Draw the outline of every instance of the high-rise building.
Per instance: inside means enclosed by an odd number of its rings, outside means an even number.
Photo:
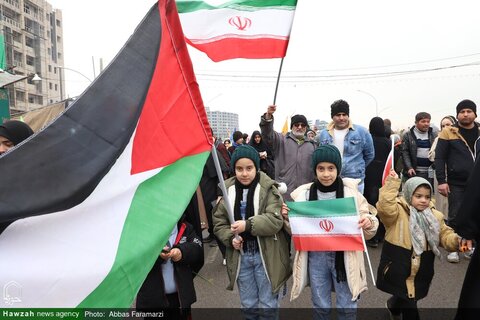
[[[10,113],[13,115],[17,113],[28,111],[62,100],[65,95],[63,79],[64,54],[63,47],[63,22],[61,10],[55,9],[45,0],[0,0],[0,26],[5,39],[6,71],[16,74],[29,76],[26,79],[8,86],[10,104]],[[34,73],[43,80],[39,81],[32,81]]]
[[[229,112],[217,111],[210,111],[208,107],[206,107],[207,116],[211,127],[213,131],[216,136],[222,138],[222,139],[229,138],[233,131],[239,130],[239,125],[238,114]]]

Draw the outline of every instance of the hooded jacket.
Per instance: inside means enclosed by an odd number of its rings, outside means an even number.
[[[268,177],[265,173],[259,172],[260,178],[254,194],[254,216],[249,218],[251,227],[250,233],[257,238],[258,243],[263,265],[272,288],[272,292],[277,293],[291,275],[291,270],[288,244],[285,233],[283,231],[283,218],[281,214],[281,209],[283,200],[276,186],[276,182]],[[233,289],[239,273],[241,255],[239,250],[235,250],[232,245],[232,241],[234,236],[230,229],[231,223],[225,206],[224,199],[221,200],[213,210],[214,233],[218,238],[226,247],[227,273],[230,281],[227,287],[228,291]],[[233,208],[236,196],[235,182],[236,176],[224,181],[232,208]]]
[[[344,261],[349,289],[352,295],[352,301],[357,301],[359,294],[367,290],[366,274],[362,251],[344,251]],[[344,188],[344,197],[354,197],[356,200],[360,217],[368,217],[371,221],[371,227],[367,230],[362,230],[366,239],[371,239],[375,234],[379,224],[377,218],[369,213],[369,207],[366,199],[362,196],[358,190],[358,179],[343,178]],[[304,288],[308,285],[308,251],[296,251],[293,269],[293,284],[291,294],[291,300],[296,299]],[[308,196],[312,182],[301,186],[292,193],[292,198],[296,201],[307,201]]]
[[[401,182],[399,178],[388,177],[385,184],[380,190],[379,200],[377,204],[377,212],[386,229],[386,234],[377,275],[377,288],[383,291],[405,299],[411,299],[418,300],[424,298],[428,293],[429,287],[434,274],[434,260],[435,256],[428,245],[424,252],[419,256],[414,253],[412,246],[411,236],[409,227],[410,207],[404,197],[397,197],[398,192]],[[440,225],[440,245],[449,251],[456,251],[458,247],[458,235],[444,223],[443,214],[435,209],[431,201],[430,207]],[[414,189],[407,191],[413,193]]]

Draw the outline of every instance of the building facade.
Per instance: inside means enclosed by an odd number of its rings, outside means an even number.
[[[208,107],[206,107],[207,116],[211,127],[213,131],[216,136],[222,138],[222,139],[229,138],[234,131],[239,129],[239,125],[238,114],[229,112],[217,111],[210,111]]]
[[[65,95],[63,71],[64,62],[63,39],[63,22],[61,10],[55,9],[45,0],[0,0],[0,25],[5,42],[6,72],[28,76],[28,78],[8,86],[10,104],[10,111],[12,115],[36,109],[49,104],[61,101]],[[39,81],[32,81],[34,73],[43,80]]]

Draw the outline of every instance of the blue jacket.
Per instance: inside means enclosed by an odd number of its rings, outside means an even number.
[[[372,136],[363,126],[355,125],[350,122],[349,125],[349,130],[345,138],[344,149],[343,151],[341,177],[344,178],[352,178],[364,180],[366,167],[374,159],[375,153]],[[334,144],[333,141],[334,123],[332,121],[325,130],[324,128],[317,137],[317,141],[319,145],[330,144]]]

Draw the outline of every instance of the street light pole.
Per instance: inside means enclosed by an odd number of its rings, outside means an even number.
[[[378,104],[377,100],[371,93],[361,90],[357,90],[357,91],[365,94],[369,96],[374,99],[375,103],[376,116],[378,116],[379,112],[378,111]]]
[[[63,82],[62,69],[71,71],[76,73],[87,79],[91,84],[92,80],[82,73],[76,70],[62,66],[58,66],[56,67],[61,70],[59,70],[60,89],[60,100],[63,101]]]

